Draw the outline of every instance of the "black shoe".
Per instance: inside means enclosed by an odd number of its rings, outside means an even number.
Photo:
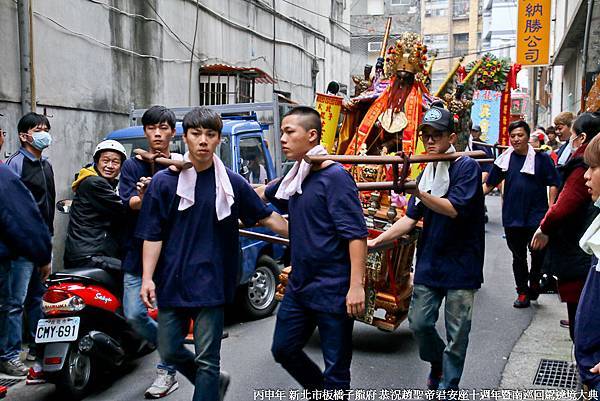
[[[534,285],[530,287],[529,292],[529,297],[530,301],[537,301],[537,300],[539,297],[541,291],[540,290],[540,286],[538,285]]]
[[[442,376],[442,371],[441,367],[437,367],[432,366],[427,380],[427,389],[430,390],[438,390],[439,386]]]
[[[529,296],[525,293],[521,293],[517,296],[519,297],[514,301],[513,306],[516,308],[526,308],[530,306],[530,301]]]
[[[230,383],[230,375],[226,372],[221,370],[219,380],[219,401],[223,401],[224,399]]]

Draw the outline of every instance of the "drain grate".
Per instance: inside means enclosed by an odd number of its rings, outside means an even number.
[[[570,363],[566,361],[543,359],[540,362],[533,384],[542,386],[555,387],[569,389],[576,389],[578,382],[578,373],[576,367]]]
[[[22,381],[22,379],[12,379],[0,378],[0,386],[3,386],[10,387]]]

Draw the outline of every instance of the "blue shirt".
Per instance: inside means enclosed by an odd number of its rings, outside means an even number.
[[[291,262],[293,270],[289,278],[286,293],[294,295],[306,307],[319,311],[333,313],[346,313],[346,296],[349,289],[351,268],[349,252],[349,240],[366,238],[368,234],[364,215],[358,196],[358,188],[350,175],[340,164],[333,164],[320,170],[311,172],[302,183],[302,194],[295,194],[286,202],[275,197],[280,182],[269,185],[265,192],[266,197],[281,210],[289,210],[289,232],[291,251]]]
[[[183,211],[178,210],[180,198],[176,193],[179,174],[167,169],[155,174],[145,195],[136,232],[138,238],[150,241],[163,241],[162,250],[154,276],[158,307],[199,307],[216,306],[232,302],[237,284],[238,269],[240,268],[238,218],[247,226],[253,226],[257,221],[269,216],[272,212],[260,199],[244,178],[228,169],[227,172],[234,191],[235,201],[231,208],[231,215],[221,221],[217,220],[215,206],[215,177],[214,166],[197,174],[194,205]]]
[[[472,150],[475,151],[483,151],[487,154],[487,158],[494,159],[494,154],[492,148],[478,144],[473,143],[475,144],[472,144]],[[482,172],[486,172],[488,173],[490,172],[492,168],[493,162],[490,162],[486,163],[480,163],[480,167],[482,171]]]
[[[134,275],[141,276],[142,272],[142,263],[141,259],[142,245],[142,241],[135,237],[135,230],[137,223],[139,212],[138,210],[134,210],[129,207],[129,201],[134,196],[138,196],[138,192],[136,186],[141,177],[152,177],[151,164],[135,158],[126,159],[122,166],[119,181],[119,195],[127,208],[126,226],[125,243],[123,244],[125,256],[122,262],[122,269],[126,272]],[[155,162],[155,168],[158,172],[166,167]]]
[[[416,197],[410,197],[406,215],[415,220],[423,219],[423,228],[417,247],[414,283],[434,288],[455,289],[475,289],[480,288],[483,278],[484,251],[485,245],[484,199],[481,178],[481,169],[476,161],[468,157],[461,157],[451,164],[449,170],[450,184],[447,194],[442,197],[448,199],[458,213],[457,217],[453,218],[437,213],[426,207],[422,201],[415,205]]]
[[[17,175],[6,164],[0,164],[0,262],[5,262],[18,257],[25,257],[37,266],[43,266],[51,261],[52,244],[49,230],[31,193]]]
[[[535,175],[520,172],[527,156],[517,154],[513,152],[510,158],[508,170],[504,173],[497,165],[493,165],[492,170],[486,181],[487,185],[493,187],[499,185],[504,179],[504,193],[502,211],[503,227],[524,227],[537,228],[548,209],[547,186],[559,186],[560,179],[557,171],[550,157],[542,152],[537,152],[535,158]]]
[[[575,354],[580,375],[584,384],[592,387],[597,386],[600,381],[600,375],[588,371],[600,361],[600,321],[598,318],[598,311],[600,308],[600,271],[596,270],[596,266],[598,266],[598,259],[594,257],[585,285],[583,289],[577,309],[574,326],[575,340]]]

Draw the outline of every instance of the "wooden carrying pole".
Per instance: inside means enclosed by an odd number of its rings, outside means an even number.
[[[180,170],[191,168],[193,166],[191,162],[187,162],[182,160],[174,160],[167,158],[159,156],[151,152],[141,149],[135,149],[133,154],[136,154],[138,158],[149,163],[156,163],[160,164],[164,166],[173,166]]]
[[[309,163],[321,163],[328,160],[345,164],[400,164],[406,162],[402,156],[372,156],[350,155],[312,155],[314,156],[305,155],[304,160]],[[410,156],[407,163],[422,163],[442,161],[453,161],[463,156],[467,156],[475,159],[488,157],[486,153],[482,151],[470,151],[466,152],[456,152],[447,154],[417,155]]]
[[[450,81],[460,66],[465,56],[461,56],[452,70],[447,76],[445,80],[441,85],[436,92],[434,96],[436,97],[440,97],[443,92]]]
[[[466,84],[477,72],[481,66],[483,62],[483,60],[479,60],[469,73],[462,82],[464,84]]]
[[[509,148],[509,146],[503,145],[494,145],[483,142],[475,141],[471,142],[474,144],[476,144],[482,146],[491,148],[495,148],[499,149],[504,150]],[[534,147],[535,152],[544,151],[544,149]]]
[[[252,231],[241,229],[239,229],[239,234],[246,237],[250,238],[269,242],[289,246],[289,239],[274,236],[265,234],[259,233]]]
[[[386,24],[384,36],[382,43],[382,46],[380,50],[380,54],[379,57],[383,59],[385,59],[385,55],[387,48],[387,44],[389,37],[391,26],[392,21],[392,17],[388,17]]]

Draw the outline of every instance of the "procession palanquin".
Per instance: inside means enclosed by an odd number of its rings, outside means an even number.
[[[429,72],[426,67],[427,48],[416,33],[404,33],[388,50],[386,46],[390,24],[389,19],[381,53],[372,78],[370,68],[366,65],[364,77],[352,77],[356,87],[355,97],[343,105],[343,121],[338,135],[324,134],[328,138],[336,137],[335,143],[328,141],[322,143],[333,156],[305,157],[307,161],[319,163],[326,159],[340,162],[351,172],[357,184],[364,211],[370,238],[377,237],[405,213],[407,201],[402,192],[410,185],[416,185],[414,181],[428,161],[443,160],[453,160],[465,154],[441,155],[422,155],[426,152],[417,132],[425,111],[429,109],[434,101],[444,102],[455,115],[455,119],[468,118],[471,103],[463,98],[461,90],[443,97],[444,101],[431,95],[426,85],[429,79]],[[413,289],[412,270],[416,244],[420,232],[418,228],[411,233],[386,246],[369,250],[365,278],[366,312],[359,320],[384,330],[393,331],[406,318]],[[317,99],[317,108],[321,113],[325,131],[332,126],[325,123],[333,118],[327,103],[321,94]],[[280,300],[284,297],[289,275],[293,273],[292,268],[287,266],[281,273],[276,297]],[[481,157],[484,152],[471,152],[468,156]],[[443,91],[439,90],[436,95],[441,96]],[[452,74],[459,68],[459,63]]]

